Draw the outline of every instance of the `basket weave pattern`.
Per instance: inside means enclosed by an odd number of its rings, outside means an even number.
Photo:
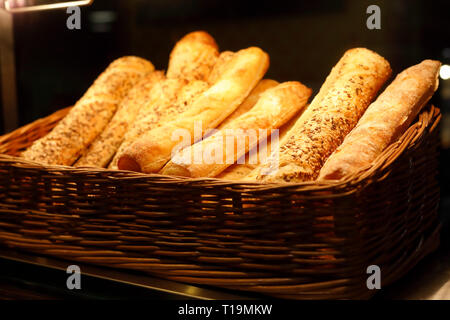
[[[366,298],[376,293],[366,287],[368,265],[380,265],[383,286],[401,277],[422,258],[437,247],[439,240],[439,225],[437,217],[439,190],[437,179],[439,109],[429,106],[401,138],[386,149],[373,165],[339,183],[264,184],[247,182],[232,182],[215,179],[192,179],[100,169],[42,165],[16,157],[36,139],[46,134],[68,112],[68,108],[32,123],[0,138],[0,245],[22,250],[83,262],[119,268],[140,270],[158,276],[179,281],[262,293],[278,297],[304,299]]]

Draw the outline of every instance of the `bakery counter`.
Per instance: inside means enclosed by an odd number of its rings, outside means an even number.
[[[197,286],[157,278],[138,272],[120,271],[108,268],[79,264],[82,273],[81,290],[67,290],[66,285],[66,280],[68,276],[65,271],[69,263],[63,260],[20,253],[2,249],[0,253],[0,264],[2,271],[0,275],[0,299],[223,299],[228,300],[257,299],[263,297],[258,295]],[[439,249],[424,259],[404,277],[395,283],[381,290],[374,298],[375,300],[410,299],[450,299],[450,236],[442,241]]]
[[[66,281],[69,276],[66,272],[67,267],[73,263],[64,260],[13,251],[1,247],[0,252],[0,264],[1,268],[0,281],[0,299],[224,299],[228,300],[257,298],[257,296],[245,295],[238,293],[195,286],[153,277],[143,273],[128,271],[120,271],[116,269],[76,263],[81,269],[81,290],[69,290],[66,286]]]

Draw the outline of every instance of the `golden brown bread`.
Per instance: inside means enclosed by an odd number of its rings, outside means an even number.
[[[279,82],[269,79],[262,79],[250,93],[239,107],[230,115],[222,122],[218,128],[219,130],[226,126],[231,122],[245,113],[252,109],[256,104],[260,97],[262,93],[269,89],[279,85]]]
[[[214,84],[227,69],[228,67],[228,62],[230,61],[234,54],[234,52],[230,51],[223,51],[225,52],[221,52],[210,74],[209,73],[208,81],[211,85]]]
[[[115,113],[119,104],[133,86],[145,75],[154,70],[153,65],[147,60],[136,57],[122,57],[111,63],[108,67],[95,81],[84,95],[69,112],[66,117],[59,122],[50,133],[35,142],[21,155],[25,158],[45,164],[58,165],[72,165],[89,144],[101,133]]]
[[[169,161],[171,154],[191,144],[202,136],[208,130],[216,127],[239,106],[264,75],[269,65],[269,56],[259,48],[252,47],[237,52],[230,61],[229,66],[216,83],[198,97],[192,104],[189,110],[179,116],[177,120],[170,122],[164,123],[159,127],[148,132],[131,145],[120,157],[118,165],[120,169],[147,172],[145,173],[157,172]],[[201,120],[200,137],[194,137],[194,128]],[[181,143],[177,140],[182,132],[185,138]]]
[[[283,143],[283,139],[290,136],[295,133],[289,133],[289,131],[293,129],[296,124],[300,125],[299,119],[305,110],[307,107],[295,116],[286,124],[281,127],[279,133],[279,138],[273,146],[270,138],[265,145],[259,146],[257,152],[248,155],[244,164],[235,164],[227,169],[217,177],[219,178],[229,180],[255,180],[257,176],[258,168],[266,163],[271,153]],[[332,69],[330,73],[321,87],[319,92],[314,99],[319,101],[328,90],[338,77],[341,72],[343,65],[345,65],[345,59],[340,59],[336,65]]]
[[[425,60],[421,63],[411,67],[401,72],[379,97],[368,108],[355,127],[345,138],[343,142],[327,160],[320,172],[319,180],[337,180],[349,174],[354,173],[373,162],[389,144],[397,139],[406,130],[422,108],[429,100],[438,87],[438,78],[440,67],[440,61]]]
[[[169,122],[177,118],[177,116],[188,110],[198,95],[207,90],[209,86],[207,82],[198,80],[187,83],[185,79],[167,79],[156,84],[150,92],[150,98],[141,110],[136,120],[126,134],[123,141],[118,149],[116,154],[111,162],[109,167],[113,169],[117,169],[118,160],[125,150],[135,142],[143,134],[161,125],[166,122]]]
[[[310,105],[299,119],[287,137],[280,144],[279,152],[272,154],[268,162],[260,167],[257,172],[257,180],[269,182],[295,182],[308,181],[316,179],[323,164],[328,157],[342,142],[344,138],[355,125],[390,74],[391,70],[388,62],[376,53],[364,48],[356,48],[346,52],[342,58],[341,65],[327,84],[329,88],[313,100]]]
[[[151,91],[149,100],[141,109],[134,122],[125,135],[124,139],[108,167],[112,169],[118,169],[117,163],[122,154],[139,136],[166,121],[170,121],[176,118],[177,115],[187,110],[191,101],[208,87],[207,80],[217,60],[218,54],[218,50],[216,42],[208,33],[201,31],[197,31],[188,34],[178,41],[171,52],[167,74],[167,79],[157,84]]]
[[[76,167],[83,166],[105,167],[110,161],[116,152],[121,143],[126,132],[135,119],[140,109],[149,99],[150,91],[157,82],[164,81],[164,71],[154,71],[145,76],[131,89],[126,97],[122,101],[113,117],[101,134],[95,139],[75,164]]]
[[[189,81],[194,80],[198,80],[207,81],[210,73],[214,66],[219,55],[218,51],[218,47],[211,35],[203,31],[196,31],[186,35],[180,40],[176,44],[171,53],[167,73],[167,78],[172,79],[178,78],[185,79]]]
[[[256,180],[256,174],[251,174],[260,166],[266,162],[270,155],[293,127],[301,115],[307,107],[305,107],[295,115],[285,124],[279,128],[279,137],[272,136],[268,137],[267,141],[263,141],[258,144],[257,148],[254,147],[250,152],[248,152],[244,159],[238,163],[236,163],[226,169],[217,176],[217,178],[227,180]]]
[[[266,163],[270,154],[274,148],[279,148],[279,145],[283,143],[283,139],[290,136],[295,133],[289,133],[289,131],[293,129],[296,124],[299,125],[297,122],[305,110],[307,108],[304,108],[287,123],[280,128],[276,147],[272,145],[270,138],[265,145],[259,146],[257,152],[248,155],[244,164],[235,164],[227,169],[217,177],[220,178],[230,180],[241,180],[245,178],[247,180],[255,180],[257,175],[257,168]],[[314,99],[319,101],[328,90],[338,77],[342,69],[343,65],[345,65],[345,59],[340,59],[336,65],[332,69],[330,73],[321,87],[318,94],[317,94]]]
[[[277,129],[285,123],[300,110],[304,108],[311,93],[310,89],[298,82],[294,81],[283,83],[267,90],[263,93],[256,104],[251,110],[232,120],[215,133],[195,144],[184,149],[172,157],[171,161],[159,173],[171,175],[194,177],[215,177],[243,156],[263,139],[267,139],[271,134],[272,130]]]
[[[269,79],[263,79],[258,84],[251,92],[240,106],[228,117],[222,122],[218,128],[219,129],[223,128],[228,123],[232,120],[247,112],[253,108],[262,93],[266,90],[279,84],[277,81]],[[262,144],[258,144],[258,148],[256,148],[256,152],[251,154],[251,156],[245,158],[245,163],[236,163],[225,169],[218,177],[223,179],[234,180],[238,180],[246,176],[259,164],[261,148]],[[270,136],[266,144],[263,146],[265,150],[267,145],[270,151]],[[280,136],[282,131],[280,127]]]

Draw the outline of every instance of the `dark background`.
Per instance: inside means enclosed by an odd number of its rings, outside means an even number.
[[[151,60],[158,69],[166,69],[169,53],[175,42],[188,32],[201,29],[212,33],[222,50],[237,50],[250,46],[259,46],[270,54],[272,64],[266,76],[280,81],[299,80],[317,91],[332,67],[346,50],[352,47],[361,46],[374,50],[389,60],[395,73],[426,58],[441,60],[445,64],[450,64],[450,1],[438,1],[388,0],[384,1],[346,0],[342,1],[326,0],[305,1],[265,0],[255,1],[172,0],[95,0],[92,6],[82,8],[82,19],[81,30],[68,30],[66,26],[68,15],[64,9],[42,12],[15,14],[14,19],[14,33],[19,113],[19,124],[23,125],[67,106],[74,104],[97,76],[114,59],[123,55],[138,55]],[[441,80],[440,87],[432,102],[441,108],[444,115],[441,125],[442,148],[440,177],[443,197],[441,207],[442,219],[446,225],[449,219],[450,193],[447,181],[449,177],[450,117],[450,80]],[[375,3],[381,7],[381,30],[368,30],[366,26],[366,7]]]
[[[437,59],[450,66],[450,1],[386,0],[342,0],[289,1],[281,0],[240,1],[192,0],[95,0],[91,7],[82,7],[82,19],[81,30],[69,30],[65,27],[68,16],[64,10],[15,14],[14,19],[14,33],[19,113],[19,124],[23,125],[74,103],[113,59],[125,55],[137,55],[149,59],[160,69],[166,69],[169,53],[175,42],[188,32],[201,29],[213,35],[222,50],[237,50],[250,46],[259,46],[271,55],[271,66],[266,76],[280,81],[299,80],[317,91],[332,67],[347,49],[358,46],[366,47],[379,53],[390,61],[394,74],[426,58]],[[431,101],[442,109],[441,133],[442,145],[440,164],[441,198],[440,213],[443,224],[441,247],[437,257],[447,254],[450,246],[450,128],[450,80],[441,80],[440,88]],[[54,275],[44,270],[1,260],[3,268],[0,277],[0,298],[46,298],[42,292],[52,298],[65,294],[48,287],[46,279],[54,279]],[[119,292],[126,297],[145,296],[143,291],[124,291],[126,288],[96,283],[96,287],[103,288],[102,292],[90,291],[89,299],[96,295],[101,298],[112,297]],[[375,3],[381,7],[381,30],[368,30],[366,26],[366,7]],[[422,274],[435,274],[442,264],[439,259],[430,260],[402,282],[411,283]],[[0,111],[0,135],[4,130]],[[36,285],[36,279],[44,279]]]
[[[395,73],[426,58],[437,59],[450,64],[450,39],[450,1],[420,1],[404,0],[374,1],[348,0],[344,1],[326,0],[305,1],[263,0],[259,1],[169,0],[95,0],[91,7],[82,7],[82,30],[68,30],[65,24],[69,15],[63,10],[16,14],[14,18],[14,27],[18,81],[18,95],[21,125],[75,102],[104,68],[114,59],[123,55],[138,55],[151,60],[157,68],[165,69],[170,51],[176,41],[188,32],[200,29],[206,30],[214,36],[222,50],[237,50],[254,45],[259,46],[270,54],[272,64],[266,76],[280,81],[300,80],[317,91],[332,67],[347,48],[359,46],[369,47],[389,60]],[[366,7],[371,4],[377,4],[381,7],[382,30],[368,30],[366,26]],[[449,99],[443,95],[444,80],[440,91],[435,97],[435,103],[441,107],[450,110]]]

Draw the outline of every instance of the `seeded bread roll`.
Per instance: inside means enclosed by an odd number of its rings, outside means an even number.
[[[440,61],[425,60],[421,63],[411,67],[401,72],[379,97],[368,108],[355,127],[345,138],[343,142],[327,160],[320,172],[319,180],[337,180],[347,175],[358,171],[375,160],[389,144],[399,138],[409,126],[422,108],[426,104],[437,89],[439,81]]]
[[[258,169],[256,180],[268,182],[297,182],[308,181],[316,179],[323,164],[329,156],[342,142],[344,138],[354,127],[380,88],[388,78],[391,72],[389,64],[385,59],[370,50],[362,48],[357,48],[345,52],[341,66],[332,80],[327,82],[327,90],[315,98],[299,119],[287,137],[281,143],[279,153],[271,155],[270,160]]]
[[[207,82],[198,80],[187,83],[185,79],[167,79],[156,84],[150,93],[151,97],[141,111],[138,117],[133,125],[126,134],[116,154],[110,164],[110,169],[118,169],[117,164],[118,160],[125,150],[130,146],[143,134],[167,122],[176,119],[181,114],[189,109],[193,101],[202,93],[207,90],[209,86]]]
[[[172,153],[175,149],[188,146],[201,137],[210,129],[216,127],[240,105],[265,74],[269,65],[269,56],[259,48],[254,47],[238,51],[233,57],[226,72],[219,78],[217,82],[195,100],[187,112],[180,115],[177,120],[165,124],[148,132],[131,145],[120,157],[118,165],[120,169],[146,172],[144,173],[158,172],[170,159]],[[201,121],[200,137],[194,137],[194,127]],[[181,142],[173,136],[181,134],[186,138]]]
[[[149,61],[136,57],[123,57],[112,62],[109,66],[97,79],[84,95],[69,112],[53,129],[50,133],[35,142],[21,154],[24,158],[49,165],[72,165],[91,142],[101,133],[115,113],[119,104],[125,97],[133,86],[144,76],[155,69]]]
[[[184,149],[172,157],[171,161],[159,173],[171,175],[194,177],[215,177],[243,156],[263,139],[267,139],[273,129],[277,129],[285,123],[306,105],[308,99],[311,94],[311,90],[300,83],[295,81],[283,83],[264,92],[254,107],[248,112],[230,121],[217,132],[209,136],[205,139],[191,146]]]
[[[218,47],[213,37],[204,31],[196,31],[188,34],[178,41],[171,53],[167,73],[167,78],[172,79],[178,78],[185,79],[189,81],[196,80],[207,81],[210,74],[216,62],[219,55],[218,51]]]
[[[165,77],[163,71],[156,71],[150,73],[140,80],[138,84],[134,86],[120,104],[117,111],[105,129],[92,143],[86,151],[75,164],[76,167],[83,166],[105,167],[110,161],[116,152],[121,143],[125,134],[129,127],[134,121],[142,106],[146,104],[150,97],[150,92],[157,82],[163,81]]]

